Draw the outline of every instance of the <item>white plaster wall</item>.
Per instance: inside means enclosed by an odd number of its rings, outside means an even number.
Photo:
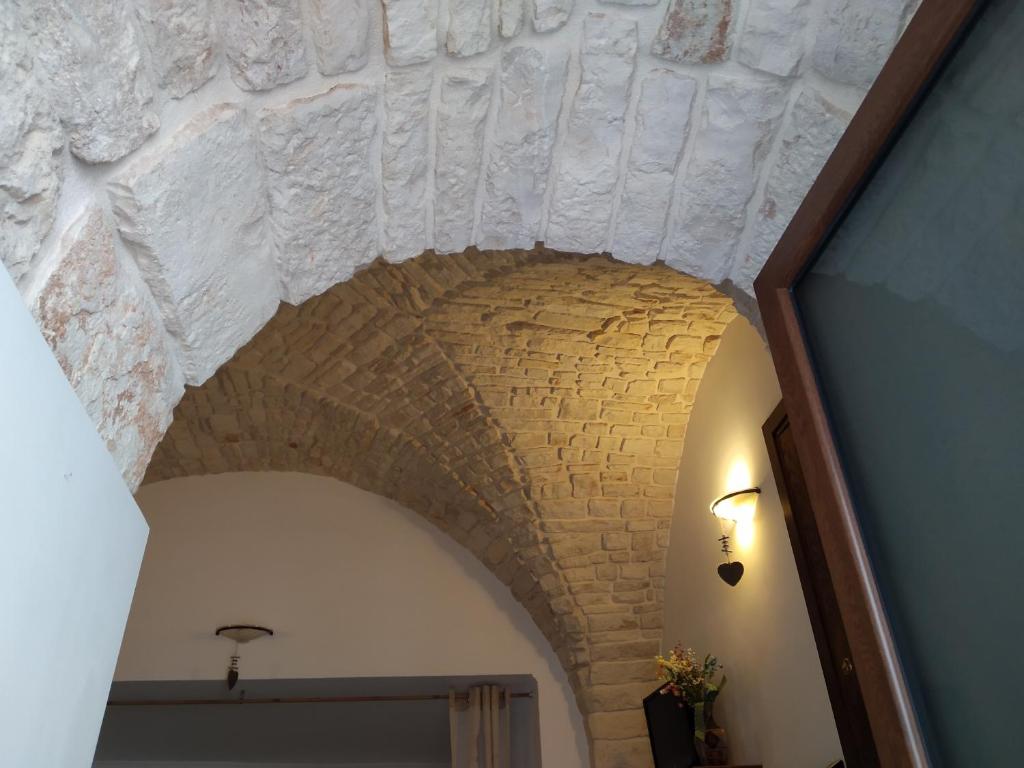
[[[5,370],[0,377],[0,677],[0,765],[22,768],[74,768],[91,764],[115,660],[147,534],[146,526],[115,464],[37,328],[8,275],[0,273],[0,362]]]
[[[152,531],[115,678],[119,680],[221,679],[233,645],[211,634],[224,623],[258,623],[272,626],[276,636],[243,648],[242,677],[258,678],[531,674],[537,679],[543,762],[550,768],[582,768],[589,764],[584,727],[564,672],[544,637],[512,594],[475,557],[417,515],[389,501],[332,479],[294,473],[239,473],[172,480],[142,487],[137,497]]]
[[[761,763],[767,768],[823,768],[842,754],[779,500],[760,427],[781,399],[773,364],[761,338],[742,317],[730,324],[700,386],[689,425],[679,473],[667,566],[664,646],[665,652],[676,643],[719,656],[730,679],[716,707],[716,716],[728,730],[734,763]],[[709,512],[709,503],[742,481],[762,487],[750,542],[735,554],[747,570],[737,587],[730,587],[718,578],[720,525]]]

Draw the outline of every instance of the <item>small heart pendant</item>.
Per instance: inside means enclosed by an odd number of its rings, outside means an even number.
[[[721,579],[731,586],[735,586],[740,580],[744,572],[744,567],[741,562],[736,561],[725,563],[720,564],[717,569],[719,575]]]

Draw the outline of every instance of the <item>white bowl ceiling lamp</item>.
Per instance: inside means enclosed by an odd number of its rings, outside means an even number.
[[[237,625],[227,625],[217,628],[214,635],[222,637],[235,641],[235,648],[231,658],[227,674],[227,685],[229,690],[233,689],[239,678],[239,664],[240,658],[238,646],[260,638],[273,636],[273,630],[264,626],[236,624]]]

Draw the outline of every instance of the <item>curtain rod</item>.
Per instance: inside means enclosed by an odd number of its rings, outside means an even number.
[[[296,697],[250,698],[228,699],[178,699],[108,700],[107,706],[163,706],[214,705],[270,704],[352,703],[449,700],[449,694],[411,694],[405,695],[357,696]],[[511,698],[533,698],[533,692],[511,693]],[[464,701],[469,697],[466,693],[455,694],[456,699]]]

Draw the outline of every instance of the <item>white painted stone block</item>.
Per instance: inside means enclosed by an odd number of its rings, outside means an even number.
[[[383,0],[384,12],[385,55],[387,62],[393,66],[405,66],[429,61],[435,57],[437,50],[437,35],[436,24],[437,4],[436,0]]]
[[[449,20],[446,47],[451,56],[466,57],[488,51],[492,37],[492,0],[449,0]]]
[[[822,74],[835,81],[866,88],[870,86],[888,58],[903,28],[903,23],[908,11],[908,0],[830,0],[818,26],[812,54],[813,65]]]
[[[419,72],[389,72],[385,78],[384,101],[384,127],[382,153],[382,171],[384,214],[384,254],[390,261],[399,262],[418,255],[428,247],[426,212],[430,98],[432,87],[432,71]]]
[[[371,0],[310,0],[310,24],[316,49],[318,69],[322,75],[332,75],[359,70],[366,65],[368,58],[368,46],[370,38]]]
[[[653,6],[658,4],[660,0],[600,0],[601,2],[611,4],[637,7],[648,6]]]
[[[555,30],[565,25],[573,11],[574,0],[534,0],[533,7],[533,27],[536,32],[547,32]]]
[[[851,119],[851,115],[829,102],[821,94],[806,88],[798,98],[782,134],[780,150],[770,171],[754,225],[753,235],[747,251],[736,261],[731,276],[733,282],[751,294],[753,281],[771,253]]]
[[[351,277],[357,268],[372,261],[378,253],[376,206],[377,186],[373,145],[376,128],[376,92],[368,86],[345,84],[317,96],[295,100],[277,108],[266,110],[258,121],[263,158],[266,165],[270,205],[270,217],[285,300],[296,305]]]
[[[196,90],[212,78],[218,69],[217,42],[211,0],[138,0],[136,7],[144,37],[149,47],[156,83],[177,99]]]
[[[524,5],[524,0],[499,0],[499,32],[502,37],[508,39],[514,37],[519,34],[523,27]]]
[[[232,78],[239,88],[250,91],[262,91],[297,80],[308,72],[301,10],[298,0],[219,0],[221,5],[220,28]]]
[[[116,175],[108,187],[118,227],[158,304],[168,330],[183,346],[185,379],[191,384],[201,384],[272,316],[278,304],[280,285],[266,221],[267,194],[254,136],[243,111],[227,104],[213,107],[195,117],[164,144],[135,159]]]
[[[705,64],[721,62],[728,58],[730,46],[730,36],[735,12],[733,0],[669,0],[665,14],[651,47],[652,54],[670,61],[682,63]]]
[[[50,96],[64,124],[72,153],[87,162],[96,163],[117,160],[134,150],[159,127],[159,120],[152,106],[153,90],[136,19],[123,0],[34,0],[18,5],[22,12],[21,22],[32,38],[32,51],[48,79]]]
[[[664,235],[668,209],[671,202],[676,170],[689,132],[691,110],[697,87],[697,80],[668,70],[655,69],[644,79],[637,107],[635,133],[631,147],[611,251],[616,258],[633,263],[650,264],[657,260]]]
[[[565,50],[543,51],[536,48],[516,46],[507,49],[502,53],[500,91],[496,122],[486,172],[480,243],[483,248],[532,248],[539,239],[545,193],[547,186],[557,125],[567,73],[568,55]]]
[[[62,175],[61,157],[64,141],[63,131],[44,90],[45,75],[34,65],[27,40],[22,36],[15,14],[0,14],[0,150],[0,261],[7,269],[16,285],[26,275],[32,266],[42,240],[52,228]]]
[[[437,117],[434,213],[434,249],[441,253],[461,252],[473,243],[476,195],[481,171],[485,123],[489,107],[493,81],[491,70],[476,69],[448,75],[443,79]]]
[[[771,74],[787,77],[796,75],[805,50],[804,38],[809,9],[809,0],[753,0],[747,14],[742,33],[737,46],[736,57],[739,61],[751,67]]]
[[[581,81],[574,97],[569,117],[566,137],[561,149],[550,208],[545,243],[550,248],[586,253],[603,251],[610,227],[625,126],[625,117],[637,51],[637,28],[635,20],[593,13],[585,18],[581,57]]]
[[[131,489],[140,485],[151,455],[170,422],[173,409],[183,393],[184,377],[151,295],[136,273],[119,260],[112,233],[100,209],[93,206],[80,216],[62,238],[54,268],[30,305],[40,329]]]
[[[778,82],[713,73],[709,79],[701,123],[675,204],[674,228],[663,245],[662,258],[668,265],[680,271],[713,283],[719,283],[728,275],[762,166],[786,104],[786,88]]]

